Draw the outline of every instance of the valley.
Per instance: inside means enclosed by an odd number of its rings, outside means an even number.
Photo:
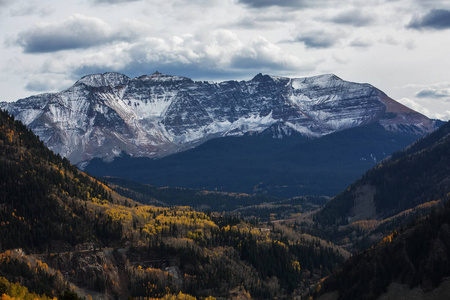
[[[0,0],[0,300],[450,300],[450,82],[449,63],[450,1],[390,0],[363,1],[295,0],[188,0]]]
[[[0,127],[0,227],[0,292],[13,297],[49,299],[138,299],[145,297],[156,299],[310,299],[376,299],[388,290],[396,292],[400,283],[418,289],[421,293],[437,292],[450,273],[450,267],[439,262],[447,260],[447,242],[449,182],[449,124],[431,120],[398,104],[371,86],[345,82],[333,75],[293,80],[259,74],[249,82],[228,82],[217,85],[214,93],[219,93],[218,86],[252,89],[273,95],[272,101],[279,101],[277,90],[290,86],[298,102],[308,95],[318,108],[307,113],[318,118],[306,134],[290,113],[284,116],[286,102],[277,102],[269,114],[256,110],[259,119],[247,113],[245,125],[234,116],[240,126],[200,138],[191,144],[180,138],[205,120],[215,108],[206,109],[207,97],[202,93],[196,102],[190,93],[204,91],[202,84],[180,77],[158,74],[132,79],[116,74],[107,73],[85,77],[62,94],[36,96],[26,103],[51,100],[41,112],[31,114],[24,100],[8,105],[16,115],[1,110]],[[153,102],[152,111],[161,115],[168,108],[185,110],[189,117],[177,119],[178,112],[162,121],[175,148],[156,153],[115,151],[113,139],[104,137],[79,144],[87,147],[100,146],[83,161],[68,152],[56,154],[45,145],[71,152],[72,146],[59,134],[72,135],[78,142],[88,132],[122,129],[130,137],[136,134],[124,118],[131,111],[121,102],[128,89],[147,85],[156,89],[181,89],[164,110]],[[83,100],[93,127],[87,131],[83,119],[57,113],[52,106],[64,99],[66,112],[78,108],[74,90],[90,93]],[[343,117],[342,111],[324,120],[323,113],[334,100],[351,102],[355,120],[342,127],[331,119]],[[347,98],[327,93],[337,86],[366,96]],[[355,102],[362,106],[371,104],[370,113],[358,115]],[[78,169],[64,155],[80,163]],[[117,99],[105,95],[112,91],[117,92]],[[187,119],[200,123],[187,125]]]

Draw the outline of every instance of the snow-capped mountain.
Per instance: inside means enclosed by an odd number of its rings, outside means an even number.
[[[84,76],[67,90],[57,93],[33,96],[10,103],[0,103],[0,107],[7,110],[34,131],[49,148],[77,164],[99,157],[110,160],[124,151],[133,156],[160,157],[195,146],[214,137],[244,134],[250,132],[261,132],[275,124],[280,129],[275,138],[282,138],[281,132],[295,131],[311,137],[318,137],[345,129],[376,122],[380,123],[388,131],[405,131],[423,134],[435,129],[434,121],[396,102],[371,85],[347,82],[332,74],[303,78],[278,77],[259,74],[249,81],[228,81],[218,83],[192,80],[184,77],[164,75],[158,72],[132,79],[120,73],[107,73]]]

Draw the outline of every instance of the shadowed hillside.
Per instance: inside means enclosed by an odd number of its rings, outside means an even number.
[[[353,256],[331,276],[323,282],[318,299],[379,299],[443,299],[448,297],[450,269],[450,122],[435,132],[425,137],[365,174],[363,178],[328,203],[315,217],[316,221],[328,230],[329,235],[336,233],[336,240],[349,242],[349,236],[356,245],[364,233],[355,230],[358,224],[369,224],[369,217],[365,220],[357,219],[356,208],[371,195],[373,209],[371,213],[373,233],[382,234],[391,228],[391,233],[386,236],[376,245]]]
[[[409,227],[399,233],[395,231],[386,237],[377,245],[352,257],[336,272],[324,281],[320,299],[376,299],[384,293],[387,299],[408,299],[413,295],[419,299],[445,299],[449,294],[443,294],[436,296],[434,291],[442,284],[447,291],[445,280],[450,274],[450,206],[448,201],[444,206],[422,219],[416,221]],[[403,286],[403,297],[399,296],[392,298],[397,286]]]
[[[426,212],[430,207],[442,204],[441,200],[445,198],[450,189],[450,123],[446,123],[438,130],[423,138],[404,150],[396,153],[391,158],[384,161],[374,168],[365,173],[362,178],[327,203],[323,209],[315,215],[314,219],[318,226],[326,229],[335,240],[344,239],[350,235],[356,226],[371,224],[369,228],[380,229],[380,234],[405,223],[405,218],[416,212]],[[354,239],[353,244],[359,241]]]

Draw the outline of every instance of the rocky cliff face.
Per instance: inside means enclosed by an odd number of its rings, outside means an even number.
[[[276,123],[288,130],[293,130],[311,137],[318,137],[344,129],[377,122],[389,131],[404,131],[422,134],[435,130],[435,122],[399,104],[371,85],[347,82],[334,75],[322,75],[313,77],[292,79],[259,74],[249,81],[201,82],[178,76],[170,76],[157,73],[132,79],[120,73],[95,74],[83,77],[67,90],[58,93],[37,95],[11,103],[0,103],[0,107],[7,110],[30,128],[54,151],[68,158],[73,163],[80,163],[99,157],[110,160],[124,151],[133,156],[159,157],[193,147],[213,137],[245,134],[249,132],[261,132]]]

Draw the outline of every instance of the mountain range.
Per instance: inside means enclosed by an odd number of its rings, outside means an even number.
[[[184,77],[164,75],[157,73],[131,78],[119,73],[94,74],[83,77],[67,90],[58,93],[37,95],[11,103],[0,103],[0,107],[6,109],[30,128],[49,148],[96,176],[109,176],[120,177],[146,184],[245,193],[262,193],[285,197],[301,195],[318,195],[333,196],[357,179],[366,171],[394,152],[408,145],[423,135],[436,129],[442,123],[430,119],[402,105],[371,85],[345,81],[332,74],[303,78],[289,78],[258,74],[252,80],[216,82],[196,81]]]
[[[131,78],[119,73],[109,73],[89,75],[82,78],[71,87],[61,92],[33,96],[10,103],[2,102],[0,107],[7,110],[31,129],[52,150],[80,166],[96,157],[109,161],[124,152],[133,157],[146,157],[157,158],[191,148],[215,137],[234,136],[261,132],[276,124],[278,129],[272,133],[274,138],[280,138],[293,132],[300,133],[304,136],[315,138],[345,129],[378,122],[385,130],[396,132],[407,132],[421,135],[432,131],[437,127],[434,121],[396,102],[373,86],[345,81],[332,74],[303,78],[289,78],[258,74],[253,79],[246,81],[227,81],[218,83],[192,80],[185,77],[164,75],[156,71],[153,75]]]

